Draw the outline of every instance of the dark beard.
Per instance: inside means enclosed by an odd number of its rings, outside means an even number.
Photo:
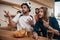
[[[28,12],[23,12],[23,14],[26,14]]]
[[[39,14],[37,12],[34,13]]]

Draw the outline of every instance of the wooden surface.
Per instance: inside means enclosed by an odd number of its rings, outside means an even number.
[[[0,40],[35,40],[31,37],[27,37],[21,38],[14,38],[13,36],[13,32],[15,31],[10,31],[4,30],[0,30]],[[43,37],[39,37],[40,40],[48,40],[48,38]]]

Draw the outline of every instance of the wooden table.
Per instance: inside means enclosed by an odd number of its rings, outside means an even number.
[[[21,38],[14,38],[12,35],[13,31],[1,30],[0,31],[0,40],[35,40],[31,37],[27,37]],[[48,40],[48,38],[43,37],[39,37],[40,40]]]

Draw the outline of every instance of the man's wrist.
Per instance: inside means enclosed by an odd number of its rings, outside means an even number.
[[[33,27],[34,27],[34,25],[30,25]]]

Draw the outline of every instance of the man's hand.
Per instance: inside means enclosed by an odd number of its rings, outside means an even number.
[[[33,20],[29,19],[27,19],[27,23],[31,25],[35,25],[34,24]]]
[[[5,14],[9,17],[11,16],[9,12],[10,11],[7,11],[3,10]]]

